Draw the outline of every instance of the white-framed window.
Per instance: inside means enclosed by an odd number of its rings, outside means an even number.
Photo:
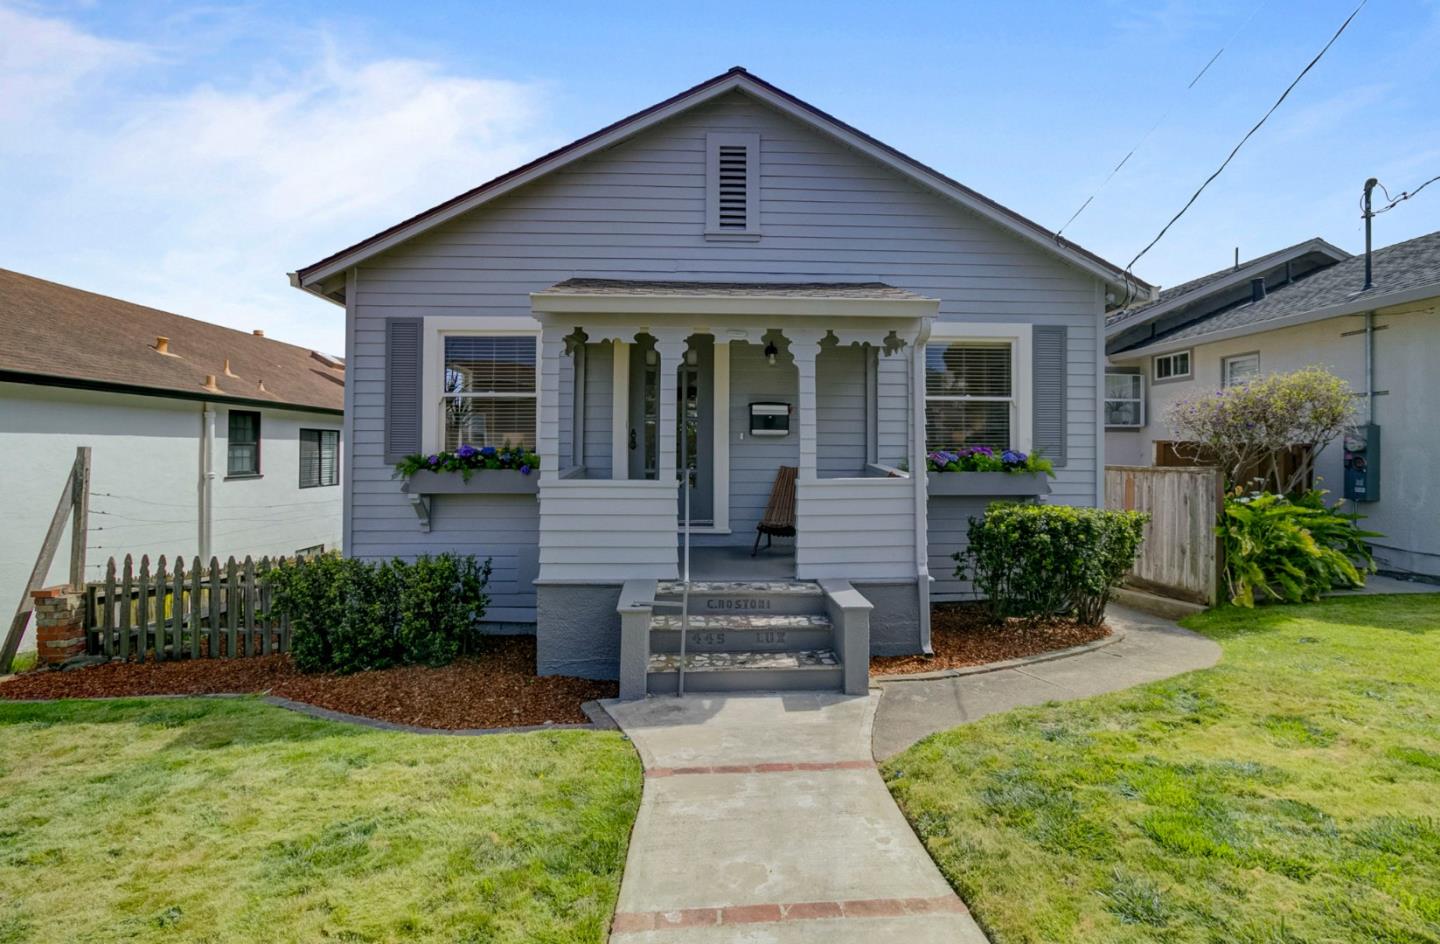
[[[1144,379],[1140,373],[1107,372],[1105,376],[1105,390],[1104,413],[1106,428],[1142,428],[1145,424]]]
[[[757,239],[760,234],[759,186],[760,182],[760,135],[756,133],[728,133],[712,132],[706,134],[706,171],[707,175],[706,238]]]
[[[1031,451],[1031,333],[1029,325],[936,324],[926,348],[925,397],[927,451],[984,445],[998,450],[1013,449]]]
[[[426,374],[423,385],[426,405],[422,435],[426,450],[455,450],[461,445],[502,447],[506,444],[535,451],[538,443],[538,326],[529,318],[473,318],[445,316],[426,318]]]
[[[1260,356],[1257,351],[1243,354],[1226,357],[1222,359],[1222,385],[1226,387],[1242,384],[1259,377],[1260,373]]]
[[[1191,350],[1187,350],[1154,356],[1152,363],[1152,378],[1157,382],[1188,379],[1192,377],[1192,354]]]

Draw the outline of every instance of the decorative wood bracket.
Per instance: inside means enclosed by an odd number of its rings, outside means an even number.
[[[416,514],[419,521],[420,530],[426,533],[430,532],[431,499],[429,495],[410,493],[406,496]]]

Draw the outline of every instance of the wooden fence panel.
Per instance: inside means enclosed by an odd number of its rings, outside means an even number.
[[[229,558],[224,566],[214,557],[207,566],[196,556],[189,565],[178,555],[172,565],[162,554],[152,566],[149,555],[142,555],[138,567],[128,554],[121,563],[107,561],[104,580],[85,585],[85,623],[90,654],[144,662],[152,649],[156,661],[187,658],[231,658],[289,651],[289,622],[269,616],[271,593],[263,578],[285,559]]]
[[[1222,564],[1217,536],[1217,521],[1224,501],[1219,470],[1204,468],[1107,466],[1105,476],[1106,508],[1141,511],[1151,515],[1145,530],[1145,540],[1128,582],[1144,589],[1213,607],[1217,603]]]

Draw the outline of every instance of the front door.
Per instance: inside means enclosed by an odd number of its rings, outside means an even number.
[[[676,398],[676,469],[681,482],[689,481],[691,521],[694,526],[713,525],[714,472],[713,451],[714,396],[713,391],[713,342],[710,336],[692,337],[684,360],[674,375],[675,382],[663,384],[651,350],[644,344],[637,344],[631,359],[631,407],[629,448],[631,477],[654,480],[658,474],[658,398],[662,389]],[[679,493],[678,512],[683,522],[686,491],[682,488]]]

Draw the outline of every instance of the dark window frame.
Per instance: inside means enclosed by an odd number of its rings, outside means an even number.
[[[227,451],[226,478],[257,478],[263,476],[262,451],[263,434],[262,429],[262,415],[260,411],[237,410],[230,409],[227,416]],[[254,451],[253,468],[246,470],[234,471],[234,449],[236,445],[253,447]],[[235,434],[235,419],[244,416],[253,418],[253,440],[243,440],[237,442]]]
[[[323,428],[299,428],[299,488],[333,487],[340,485],[340,434],[338,430]],[[314,481],[307,483],[306,479],[305,452],[305,442],[308,434],[313,435],[317,452]],[[333,467],[333,481],[324,481],[323,476],[325,443],[327,436],[333,439],[334,456]]]

